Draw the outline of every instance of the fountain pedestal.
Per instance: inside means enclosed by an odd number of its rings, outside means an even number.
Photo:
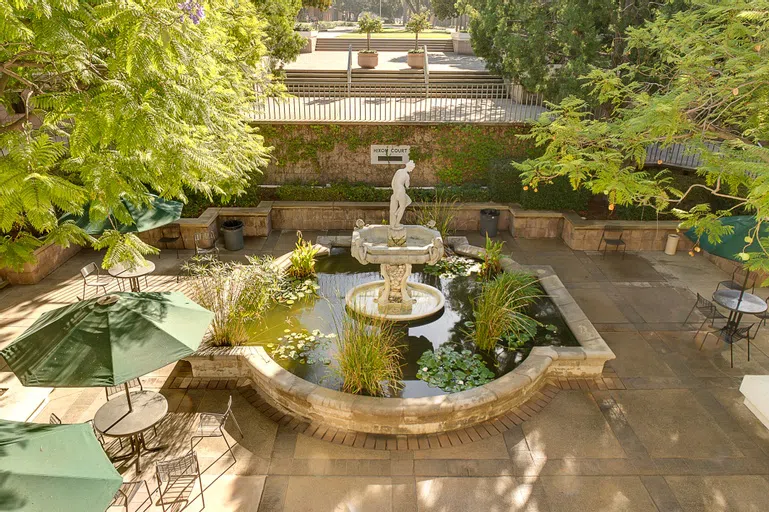
[[[445,299],[440,290],[428,285],[408,281],[414,264],[435,264],[443,255],[443,242],[439,232],[428,227],[411,225],[393,227],[384,225],[375,225],[367,226],[358,220],[357,228],[353,231],[351,253],[362,264],[380,264],[380,270],[384,279],[358,286],[349,291],[346,296],[347,305],[354,310],[366,316],[379,317],[397,321],[405,321],[423,318],[433,315],[443,308]]]

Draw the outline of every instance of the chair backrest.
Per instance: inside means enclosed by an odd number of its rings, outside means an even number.
[[[216,232],[212,231],[207,231],[203,232],[196,232],[193,237],[195,246],[197,248],[211,248],[215,243],[218,237]]]
[[[200,477],[199,467],[196,455],[194,451],[190,451],[185,456],[170,460],[156,463],[156,476],[158,483],[169,482],[180,477],[188,477],[193,476]]]
[[[89,276],[93,274],[98,274],[98,268],[94,262],[92,262],[80,269],[81,276],[85,279]]]
[[[125,384],[121,384],[121,385],[105,387],[105,391],[107,400],[109,400],[111,396],[125,391]],[[127,382],[130,391],[132,389],[139,388],[139,390],[143,390],[142,384],[139,378],[135,378],[137,379],[132,379]]]
[[[623,235],[624,229],[620,226],[616,226],[608,225],[604,227],[602,235],[602,239],[615,240],[621,240]]]
[[[224,425],[229,416],[232,412],[232,395],[230,395],[229,398],[227,408],[225,412],[222,416],[222,421],[221,419],[220,425]]]
[[[713,308],[714,304],[710,301],[702,296],[698,293],[697,292],[697,296],[696,307],[697,309],[708,308]]]
[[[50,417],[49,418],[49,424],[57,425],[61,425],[62,421],[55,413],[51,413]]]

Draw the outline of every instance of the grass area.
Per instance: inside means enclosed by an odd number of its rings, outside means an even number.
[[[414,34],[400,29],[385,29],[384,32],[371,34],[372,39],[414,39]],[[445,30],[440,30],[436,31],[421,32],[418,39],[422,40],[424,39],[439,40],[443,39],[447,40],[451,38],[450,34],[445,32]],[[355,39],[366,38],[366,34],[363,33],[357,32],[344,33],[336,37],[340,39]]]

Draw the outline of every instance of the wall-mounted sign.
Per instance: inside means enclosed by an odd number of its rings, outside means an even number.
[[[410,146],[382,145],[371,145],[371,164],[406,164],[409,160]]]

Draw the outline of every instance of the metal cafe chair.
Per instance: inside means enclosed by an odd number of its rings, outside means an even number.
[[[163,511],[167,511],[166,507],[181,503],[188,504],[196,480],[200,483],[202,504],[205,509],[205,503],[201,473],[195,451],[191,451],[182,457],[156,463],[156,479],[160,498],[159,503]]]
[[[114,281],[114,277],[107,275],[101,275],[97,266],[93,261],[79,270],[83,279],[83,299],[86,299],[86,287],[95,287],[97,296],[98,294],[98,289],[101,287],[106,295],[107,291],[105,287]]]
[[[141,488],[143,484],[147,490],[148,496],[152,496],[147,483],[145,480],[138,480],[136,481],[131,481],[123,482],[114,497],[112,501],[108,507],[124,507],[126,512],[129,510],[129,504]]]
[[[697,336],[704,326],[706,322],[711,321],[711,328],[716,320],[725,320],[728,318],[720,312],[716,307],[714,303],[706,299],[697,292],[697,298],[695,303],[686,318],[682,323],[684,326],[696,308],[699,313],[705,317],[703,321],[695,333],[693,339]]]
[[[605,258],[606,252],[608,247],[611,246],[615,247],[615,253],[621,247],[623,248],[622,259],[624,259],[626,250],[626,242],[622,239],[623,235],[623,228],[616,226],[606,226],[603,231],[598,247],[598,251],[601,252],[601,246],[603,243],[603,251],[602,258]]]
[[[739,327],[737,326],[724,329],[717,333],[707,332],[699,349],[701,350],[708,336],[712,334],[717,337],[717,340],[722,340],[730,346],[730,368],[733,368],[733,348],[734,344],[744,339],[747,339],[747,360],[750,361],[750,331],[755,324],[744,327]]]
[[[721,281],[717,284],[716,291],[721,287],[733,290],[743,291],[743,282],[746,284],[744,290],[753,293],[756,285],[756,276],[754,275],[751,282],[751,272],[747,272],[745,278],[741,284],[737,278],[737,274],[740,269],[736,267],[731,276],[730,280]]]
[[[215,437],[222,437],[233,459],[237,460],[227,439],[224,433],[224,426],[228,418],[231,417],[242,438],[243,436],[242,431],[232,412],[232,396],[230,395],[227,408],[224,413],[201,413],[198,428],[192,435],[191,440],[191,449],[194,449],[195,439]]]

